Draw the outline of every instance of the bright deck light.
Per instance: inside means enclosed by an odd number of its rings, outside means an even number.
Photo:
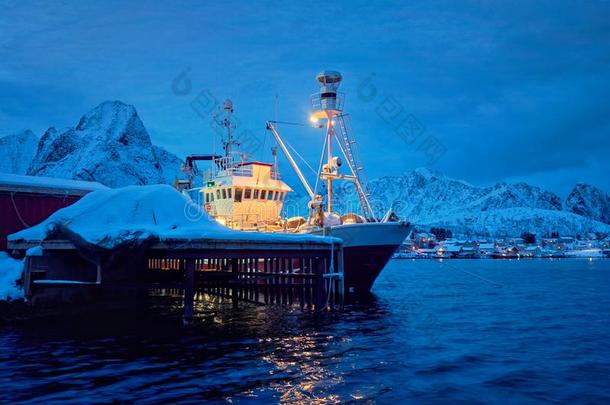
[[[320,120],[316,117],[312,115],[311,117],[310,115],[310,122],[314,124],[317,124],[319,121]]]

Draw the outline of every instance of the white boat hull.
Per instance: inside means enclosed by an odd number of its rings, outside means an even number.
[[[346,290],[350,292],[369,292],[378,276],[397,249],[409,234],[413,227],[409,223],[401,222],[388,222],[386,223],[365,223],[338,225],[330,228],[326,235],[338,237],[343,240],[345,282]],[[317,230],[310,233],[322,235],[323,230]]]

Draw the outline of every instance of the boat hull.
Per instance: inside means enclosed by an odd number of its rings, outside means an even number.
[[[337,237],[343,239],[344,265],[344,276],[346,292],[363,293],[370,291],[375,281],[394,253],[412,230],[412,226],[404,222],[389,222],[387,223],[374,223],[348,224],[331,227],[326,235]],[[318,234],[324,234],[320,229],[311,233]]]

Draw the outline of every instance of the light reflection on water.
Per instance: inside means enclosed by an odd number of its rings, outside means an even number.
[[[202,296],[196,302],[197,315],[194,328],[182,329],[180,297],[155,298],[144,310],[112,310],[1,328],[0,338],[0,400],[48,403],[115,402],[137,401],[143,403],[219,401],[238,402],[329,403],[350,401],[481,402],[513,400],[598,402],[607,399],[610,370],[610,293],[610,260],[500,262],[496,261],[393,261],[377,282],[373,294],[347,306],[344,312],[328,312],[319,317],[298,309],[244,305],[235,310],[230,299]]]

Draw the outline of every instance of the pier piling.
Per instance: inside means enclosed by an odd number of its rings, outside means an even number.
[[[186,326],[192,324],[193,318],[194,306],[195,284],[195,259],[186,259],[185,271],[184,278],[184,305],[183,322]]]

